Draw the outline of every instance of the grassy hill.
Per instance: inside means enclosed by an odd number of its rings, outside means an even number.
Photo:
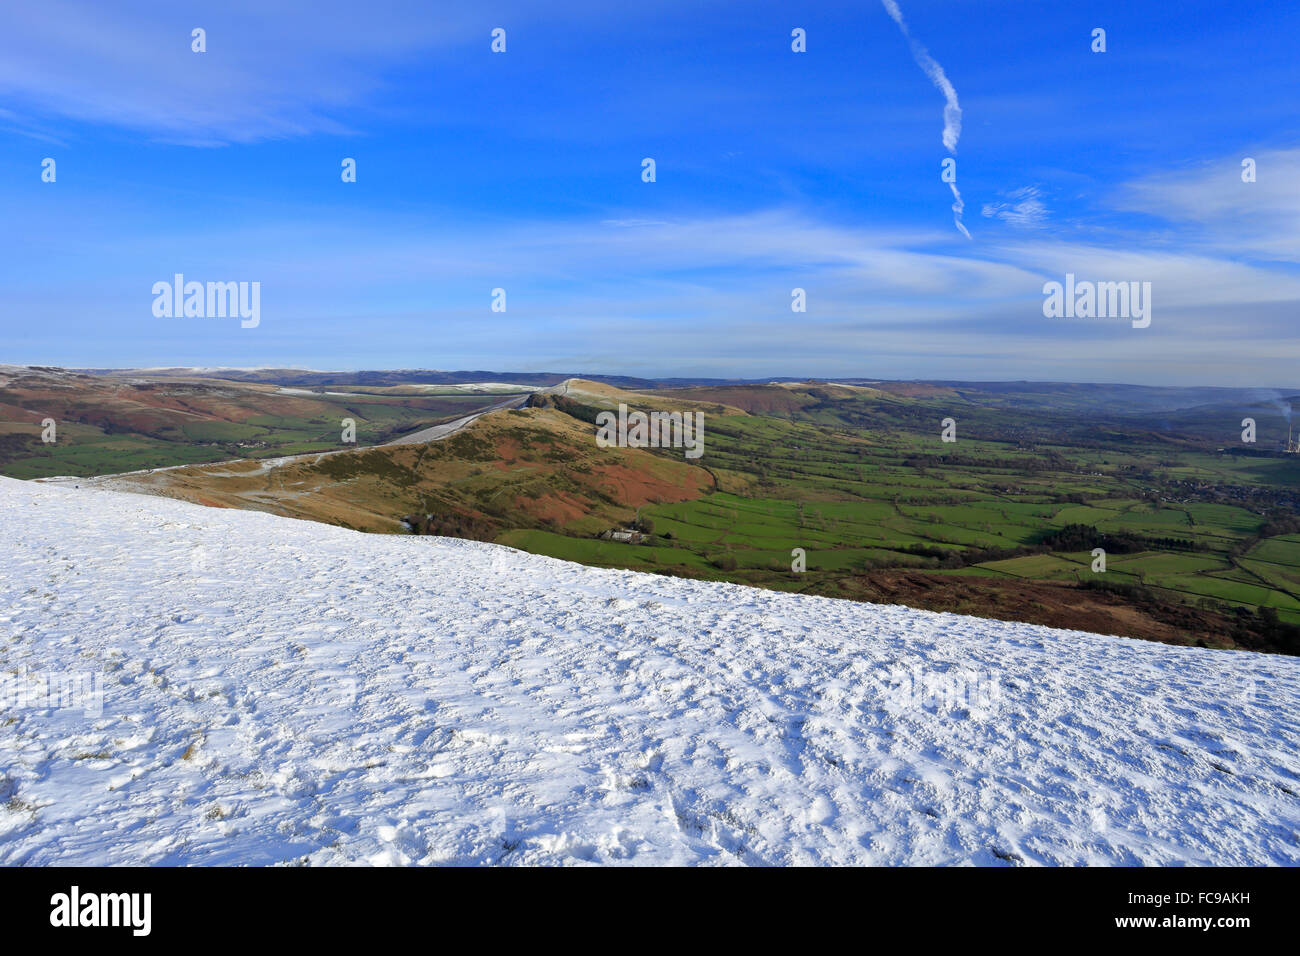
[[[287,389],[274,385],[141,375],[105,377],[54,369],[0,368],[0,474],[21,479],[59,475],[87,476],[190,463],[288,455],[342,448],[342,419],[355,421],[357,445],[377,444],[421,428],[458,418],[502,399],[506,393],[483,394],[454,389],[414,391],[400,388],[365,388],[354,391],[334,386],[326,390]],[[56,442],[42,441],[42,422],[48,418],[56,421]]]
[[[438,532],[492,541],[510,529],[551,529],[568,535],[591,536],[623,520],[638,507],[685,500],[711,492],[715,484],[706,470],[636,449],[598,449],[588,425],[553,408],[535,407],[494,412],[442,441],[293,457],[283,462],[245,461],[193,466],[114,479],[114,484],[215,506],[244,508],[331,523],[370,532],[402,532],[406,514],[436,515]]]

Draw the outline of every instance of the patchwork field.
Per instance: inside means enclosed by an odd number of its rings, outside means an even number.
[[[950,386],[783,384],[625,391],[609,384],[572,379],[533,393],[526,408],[492,412],[444,441],[340,451],[334,421],[345,414],[357,420],[358,444],[374,443],[431,421],[497,402],[510,386],[478,387],[363,384],[313,389],[259,384],[168,380],[158,387],[99,382],[67,407],[94,408],[63,426],[58,449],[31,451],[35,407],[23,406],[7,427],[29,451],[5,465],[11,475],[92,474],[171,464],[179,468],[105,481],[134,490],[333,523],[365,531],[425,533],[483,539],[568,560],[854,599],[890,602],[1182,643],[1300,653],[1300,458],[1223,446],[1217,423],[1240,421],[1241,406],[1197,413],[1188,429],[1154,428],[1141,415],[1115,416],[1072,387],[1020,394]],[[706,419],[704,457],[687,460],[680,449],[599,448],[595,441],[597,415],[622,403],[641,410],[701,410]],[[1134,398],[1138,408],[1174,399],[1146,389]],[[941,421],[956,421],[955,442],[941,440]],[[117,430],[128,412],[133,429]]]
[[[1129,422],[1100,445],[1088,438],[1096,424],[1081,426],[1037,411],[1032,417],[1000,410],[1000,426],[983,407],[961,418],[959,428],[974,434],[950,444],[939,441],[939,422],[947,408],[929,407],[928,434],[921,430],[922,408],[871,389],[745,386],[655,392],[657,401],[673,393],[766,414],[711,417],[704,465],[717,478],[719,491],[704,497],[641,509],[639,525],[652,531],[644,544],[576,544],[562,534],[505,536],[501,540],[519,547],[595,564],[651,569],[838,596],[855,596],[904,570],[965,579],[999,580],[1005,585],[1059,586],[1027,603],[1044,605],[1040,623],[1063,623],[1052,606],[1066,589],[1077,603],[1118,596],[1150,619],[1129,624],[1126,633],[1174,630],[1183,641],[1228,646],[1262,643],[1299,649],[1286,625],[1300,625],[1300,534],[1276,533],[1295,524],[1300,461],[1207,454],[1195,434],[1156,435]],[[1105,570],[1093,570],[1095,546],[1106,550]],[[999,615],[993,591],[979,613]],[[806,571],[791,570],[801,548]],[[921,606],[953,609],[916,595]]]

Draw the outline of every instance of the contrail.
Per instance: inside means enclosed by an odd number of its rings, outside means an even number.
[[[964,203],[958,190],[955,183],[949,183],[950,187],[954,195],[955,199],[952,208],[954,215],[954,221],[956,226],[968,240],[972,237],[964,225],[962,220],[962,216],[964,208]]]
[[[908,40],[914,60],[945,98],[944,121],[942,140],[945,148],[954,155],[961,131],[962,114],[955,89],[938,63],[919,42],[912,37],[896,0],[882,0],[885,10],[897,24],[904,37]],[[954,182],[950,184],[955,197],[953,208],[955,225],[969,239],[970,235],[962,221],[964,203]]]

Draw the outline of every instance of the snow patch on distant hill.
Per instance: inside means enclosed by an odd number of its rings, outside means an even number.
[[[1038,627],[585,567],[472,541],[371,535],[256,513],[210,509],[165,499],[0,479],[0,694],[0,864],[526,863],[1300,863],[1300,661],[1249,653],[1182,648]],[[102,681],[102,705],[41,699],[40,681],[81,673]]]

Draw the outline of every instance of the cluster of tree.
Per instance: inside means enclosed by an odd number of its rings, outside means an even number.
[[[955,553],[952,549],[915,543],[902,548],[896,549],[902,552],[928,558],[941,560],[947,558]]]
[[[1063,503],[1085,505],[1089,503],[1088,499],[1081,493],[1057,493],[1052,496],[1054,503]]]
[[[1300,533],[1300,516],[1293,514],[1270,515],[1257,533],[1260,538],[1264,538],[1287,534],[1293,534]]]
[[[1111,554],[1122,554],[1153,550],[1206,551],[1208,546],[1194,541],[1179,538],[1147,536],[1129,532],[1107,532],[1087,524],[1072,524],[1046,533],[1038,542],[1047,550],[1061,552],[1072,552],[1089,551],[1099,547]]]
[[[894,550],[929,559],[928,567],[935,569],[954,569],[1048,552],[1053,549],[1044,545],[1012,547],[990,547],[959,550],[919,544],[915,544]],[[897,561],[867,559],[866,566],[870,568],[898,566]]]
[[[726,552],[712,559],[711,563],[717,568],[724,571],[733,571],[737,570],[738,562],[734,554],[730,552]]]
[[[535,394],[529,398],[529,405],[543,405],[548,404],[571,417],[595,426],[597,425],[597,417],[602,409],[581,403],[565,396],[557,394],[546,396],[540,396]]]
[[[1251,646],[1250,641],[1254,639],[1264,642],[1264,649],[1292,655],[1300,655],[1300,627],[1280,620],[1275,609],[1270,607],[1258,607],[1253,615],[1245,608],[1236,608],[1236,621],[1232,636],[1236,642],[1245,646]]]
[[[1229,553],[1234,557],[1240,557],[1247,554],[1262,541],[1267,538],[1279,535],[1300,533],[1300,517],[1293,514],[1273,514],[1268,517],[1264,523],[1255,534],[1234,544]]]
[[[420,534],[488,541],[492,540],[498,532],[496,526],[475,516],[456,513],[446,512],[442,513],[410,514],[404,516],[402,520],[412,534]]]
[[[1053,552],[1086,552],[1102,546],[1110,555],[1155,550],[1205,551],[1208,547],[1197,542],[1176,538],[1150,537],[1124,532],[1116,533],[1104,532],[1092,526],[1081,524],[1073,524],[1047,533],[1037,544],[1013,547],[977,547],[960,550],[918,543],[894,549],[898,552],[926,559],[929,569],[956,569],[990,562]],[[885,558],[867,558],[863,565],[865,570],[882,569],[904,565],[900,560]]]
[[[5,461],[11,456],[34,454],[50,455],[49,446],[40,440],[39,431],[31,433],[12,432],[5,434],[0,434],[0,461]]]
[[[1085,589],[1101,591],[1121,597],[1133,603],[1148,606],[1165,603],[1148,588],[1142,585],[1094,576],[1086,579],[1081,583]]]

